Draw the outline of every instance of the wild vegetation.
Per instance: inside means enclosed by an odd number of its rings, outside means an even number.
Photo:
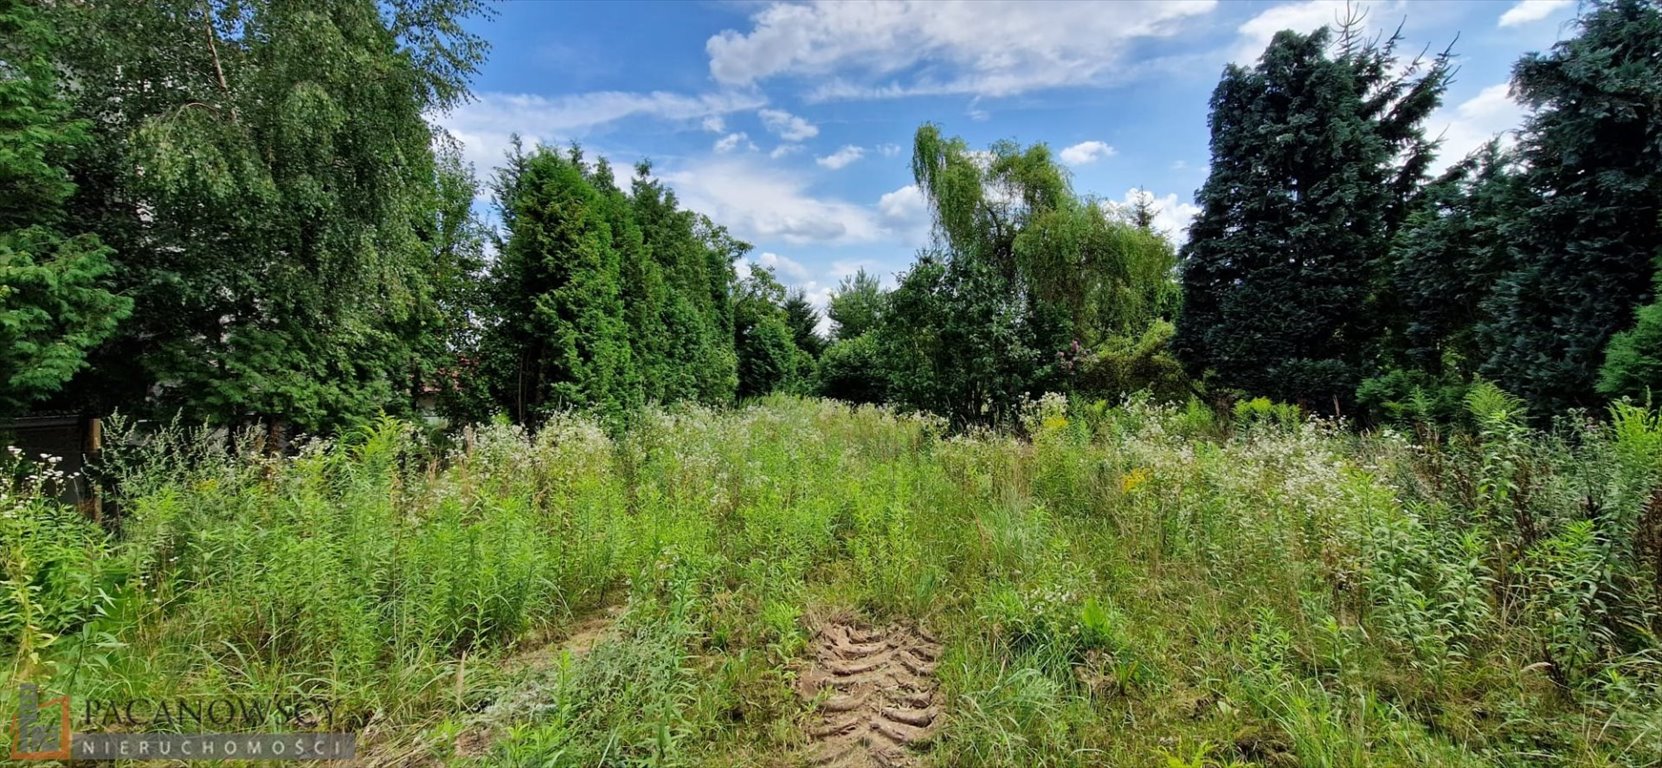
[[[1421,442],[1388,431],[1363,438],[1267,405],[1246,405],[1222,422],[1208,408],[1041,400],[1022,409],[1030,440],[989,432],[950,435],[943,420],[778,396],[738,410],[650,410],[616,438],[588,419],[558,418],[536,434],[499,424],[441,452],[390,420],[277,457],[169,430],[110,459],[128,494],[119,537],[22,489],[4,497],[6,587],[0,614],[14,672],[98,697],[234,691],[328,695],[373,748],[412,759],[531,765],[790,765],[802,753],[815,708],[792,693],[816,628],[839,616],[925,627],[939,640],[940,726],[926,757],[938,765],[1652,765],[1662,758],[1662,675],[1655,644],[1662,591],[1656,488],[1662,455],[1658,414],[1629,406],[1561,435],[1530,434],[1515,400],[1484,386],[1467,403],[1479,433]],[[529,663],[535,651],[609,605],[620,617],[594,650]]]
[[[1212,100],[1212,166],[1188,240],[1177,249],[1146,205],[1118,208],[1075,188],[1046,145],[1002,142],[978,151],[931,123],[917,128],[910,169],[934,219],[934,241],[896,281],[851,274],[821,309],[745,257],[751,246],[680,202],[644,161],[627,181],[579,147],[515,146],[490,182],[500,227],[476,215],[480,182],[430,115],[462,101],[487,48],[462,22],[485,9],[472,1],[0,3],[0,415],[69,410],[108,417],[106,449],[88,469],[109,513],[95,520],[58,500],[67,478],[51,457],[0,455],[0,661],[9,677],[96,700],[231,692],[325,697],[374,764],[794,765],[820,758],[961,766],[1662,765],[1662,418],[1649,399],[1662,377],[1658,258],[1662,258],[1662,8],[1653,0],[1589,2],[1562,43],[1517,63],[1513,89],[1532,110],[1511,147],[1496,141],[1430,179],[1438,143],[1423,130],[1450,80],[1448,55],[1407,62],[1353,18],[1328,31],[1279,33],[1255,64],[1227,68]]]

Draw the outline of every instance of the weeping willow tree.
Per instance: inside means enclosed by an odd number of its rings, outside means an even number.
[[[892,387],[902,401],[947,415],[958,423],[1007,421],[1025,396],[1077,387],[1091,368],[1133,339],[1139,339],[1175,306],[1174,251],[1162,237],[1109,214],[1101,201],[1077,195],[1047,146],[998,142],[986,151],[972,151],[962,139],[944,137],[937,126],[926,123],[914,136],[913,175],[933,213],[936,244],[901,281],[885,324],[890,356],[897,366]]]

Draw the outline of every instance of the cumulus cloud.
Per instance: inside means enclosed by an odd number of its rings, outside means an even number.
[[[1288,29],[1307,34],[1324,25],[1336,29],[1348,16],[1359,15],[1363,18],[1363,34],[1371,38],[1387,31],[1381,25],[1401,7],[1400,0],[1303,0],[1305,1],[1274,6],[1265,10],[1243,23],[1237,28],[1238,38],[1231,60],[1240,64],[1247,64],[1257,60],[1276,33]]]
[[[879,199],[877,207],[886,228],[898,236],[906,246],[917,247],[927,243],[931,223],[927,204],[918,186],[911,184],[884,194]]]
[[[726,153],[731,151],[736,148],[741,144],[748,144],[753,150],[756,146],[748,141],[748,135],[744,132],[736,132],[727,135],[715,142],[713,146],[714,151],[718,153]]]
[[[1471,152],[1498,134],[1504,146],[1511,144],[1515,137],[1513,131],[1519,127],[1525,114],[1525,109],[1510,97],[1508,83],[1499,83],[1485,88],[1475,96],[1452,107],[1443,107],[1427,121],[1428,136],[1443,136],[1435,166],[1439,171],[1458,162]]]
[[[1104,201],[1103,206],[1111,215],[1126,216],[1136,207],[1139,201],[1145,201],[1156,209],[1152,227],[1170,238],[1174,244],[1181,245],[1187,241],[1187,231],[1193,219],[1200,211],[1199,207],[1191,202],[1180,202],[1175,192],[1160,197],[1149,191],[1134,188],[1127,191],[1121,199]]]
[[[719,115],[712,115],[704,118],[702,122],[702,126],[705,131],[713,133],[722,133],[726,130],[724,118]]]
[[[1123,0],[1106,12],[1102,6],[1071,2],[936,0],[845,2],[822,0],[806,4],[773,3],[751,15],[749,31],[725,30],[706,41],[711,73],[719,83],[747,86],[773,77],[817,77],[831,80],[810,94],[815,99],[876,98],[926,94],[1012,95],[1036,89],[1097,83],[1114,76],[1138,40],[1170,36],[1181,30],[1186,20],[1212,11],[1217,0]],[[988,19],[997,19],[997,45],[988,46]]]
[[[928,213],[915,187],[905,187],[884,195],[876,203],[863,204],[811,194],[809,175],[762,161],[758,155],[735,155],[705,157],[661,175],[687,207],[705,214],[728,227],[737,237],[754,242],[783,243],[792,246],[837,246],[897,241],[908,246],[921,245],[927,239]]]
[[[1065,148],[1060,151],[1059,157],[1064,163],[1074,166],[1092,163],[1098,160],[1114,156],[1117,152],[1113,147],[1101,141],[1089,140]]]
[[[1498,27],[1511,27],[1543,20],[1560,9],[1569,7],[1573,4],[1572,0],[1521,0],[1499,17]]]
[[[833,170],[838,170],[862,158],[866,151],[861,147],[853,145],[845,145],[830,155],[817,158],[816,163],[821,166]]]
[[[769,157],[773,159],[778,159],[793,154],[802,150],[804,148],[799,144],[791,144],[787,143],[778,146],[769,152]]]
[[[763,252],[755,260],[763,266],[774,270],[776,274],[795,281],[807,280],[810,276],[810,270],[799,262],[773,252]]]
[[[889,143],[878,145],[877,150],[883,157],[895,157],[899,155],[902,150],[899,144]]]
[[[838,245],[874,242],[894,237],[894,231],[872,206],[809,194],[807,178],[791,171],[750,159],[749,155],[714,156],[691,163],[663,176],[689,208],[696,210],[727,226],[738,237],[752,241],[781,242],[791,245]]]
[[[500,165],[511,135],[518,132],[528,144],[549,143],[576,137],[598,126],[630,118],[646,118],[677,121],[702,120],[734,112],[753,110],[766,102],[760,95],[722,92],[696,95],[661,92],[646,93],[607,91],[556,97],[495,92],[478,92],[475,100],[432,118],[462,142],[464,157],[482,171]]]
[[[800,117],[783,110],[765,109],[759,111],[758,115],[767,129],[786,141],[791,142],[801,141],[818,135],[819,128]]]

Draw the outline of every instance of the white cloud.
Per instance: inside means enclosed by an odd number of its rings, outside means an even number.
[[[802,150],[804,148],[799,144],[781,144],[774,149],[769,153],[769,157],[773,159],[778,159],[793,154]]]
[[[883,157],[897,157],[903,149],[898,144],[888,143],[878,145],[877,150]]]
[[[810,194],[808,175],[765,162],[756,155],[727,155],[702,158],[662,176],[685,205],[727,226],[737,237],[754,242],[833,246],[897,241],[911,247],[926,242],[929,220],[921,196],[914,188],[902,188],[882,196],[875,204],[862,204]]]
[[[859,270],[864,269],[869,273],[877,266],[877,262],[869,259],[860,259],[856,260],[837,260],[832,262],[831,268],[825,274],[834,280],[839,282],[843,279],[855,275]]]
[[[1257,60],[1276,33],[1288,29],[1301,33],[1309,33],[1322,26],[1336,29],[1350,15],[1360,15],[1363,19],[1363,34],[1370,39],[1386,31],[1381,25],[1401,17],[1393,13],[1402,7],[1400,0],[1305,0],[1270,7],[1237,27],[1239,37],[1231,60],[1240,64],[1248,64]]]
[[[1092,163],[1098,160],[1114,156],[1117,152],[1114,148],[1101,141],[1089,140],[1065,148],[1060,151],[1059,156],[1064,163],[1075,166]]]
[[[1510,145],[1514,139],[1513,131],[1519,127],[1525,114],[1524,108],[1509,97],[1509,84],[1499,83],[1485,88],[1475,96],[1455,106],[1442,108],[1427,121],[1428,136],[1443,136],[1434,168],[1439,171],[1458,162],[1471,152],[1500,133],[1503,145]]]
[[[1498,20],[1498,27],[1510,27],[1535,22],[1545,19],[1559,9],[1568,7],[1573,4],[1572,0],[1521,0],[1506,11]]]
[[[790,245],[871,243],[894,235],[871,207],[832,198],[815,197],[807,192],[807,179],[795,173],[739,156],[708,157],[663,176],[686,205],[725,225],[740,238],[755,241],[782,241]]]
[[[774,3],[751,15],[749,32],[725,30],[706,41],[711,73],[720,83],[748,85],[777,76],[828,77],[832,80],[810,94],[815,99],[877,98],[919,94],[965,94],[1004,96],[1042,88],[1098,83],[1112,77],[1139,39],[1170,36],[1182,30],[1184,20],[1213,10],[1216,0],[1124,0],[1107,9],[1097,5],[1071,2],[936,0],[845,2],[821,0],[807,4]],[[989,20],[996,20],[996,44],[988,45]]]
[[[718,153],[727,153],[738,147],[742,143],[748,144],[750,149],[755,149],[755,145],[748,142],[748,135],[744,132],[734,132],[716,141],[713,147],[714,151]]]
[[[878,204],[879,210],[886,216],[893,218],[906,218],[920,215],[926,212],[926,204],[918,186],[911,184],[882,195]]]
[[[1180,202],[1175,192],[1160,197],[1149,191],[1134,188],[1127,191],[1123,198],[1117,201],[1104,201],[1103,206],[1112,215],[1127,216],[1140,200],[1146,201],[1154,207],[1156,211],[1152,225],[1155,230],[1169,236],[1174,244],[1181,245],[1187,240],[1187,231],[1194,217],[1200,212],[1200,208],[1191,202]]]
[[[596,127],[628,118],[651,118],[676,121],[700,120],[738,111],[755,109],[766,102],[758,95],[725,92],[694,95],[661,92],[644,93],[607,91],[550,98],[536,95],[489,92],[476,93],[476,100],[431,118],[462,142],[465,157],[482,173],[501,164],[511,134],[518,132],[529,146],[538,142],[551,143],[579,136]]]
[[[802,281],[808,279],[810,275],[810,271],[800,263],[787,257],[771,252],[762,252],[757,259],[761,265],[772,269],[778,274],[796,281]]]
[[[819,131],[818,127],[801,118],[783,110],[765,109],[757,112],[767,130],[790,142],[801,141],[818,135]]]
[[[817,158],[816,163],[821,166],[833,170],[838,170],[862,158],[866,151],[861,147],[853,145],[845,145],[830,155]]]
[[[719,115],[712,115],[704,118],[702,122],[702,126],[705,131],[713,133],[722,133],[726,130],[724,118]]]
[[[886,227],[900,237],[904,244],[915,248],[928,242],[931,221],[927,204],[919,188],[914,183],[881,195],[877,207]]]

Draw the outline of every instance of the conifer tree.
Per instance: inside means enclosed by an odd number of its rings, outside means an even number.
[[[1496,318],[1484,328],[1490,351],[1484,370],[1505,388],[1527,399],[1538,413],[1552,413],[1570,406],[1594,406],[1599,400],[1596,387],[1612,335],[1635,324],[1635,309],[1651,301],[1658,261],[1662,256],[1662,89],[1662,6],[1647,0],[1613,0],[1591,4],[1580,19],[1578,34],[1556,44],[1549,53],[1526,55],[1514,68],[1514,89],[1519,101],[1534,111],[1524,125],[1517,152],[1524,168],[1521,182],[1536,199],[1515,217],[1518,266],[1499,283],[1495,295]],[[1629,376],[1612,370],[1605,391],[1631,391]],[[1648,331],[1628,338],[1627,344],[1648,337]]]
[[[1357,18],[1345,24],[1337,42],[1326,28],[1307,35],[1286,31],[1277,34],[1254,67],[1228,66],[1211,99],[1211,172],[1196,198],[1201,208],[1182,253],[1184,300],[1175,345],[1193,375],[1207,375],[1220,387],[1328,408],[1335,402],[1348,402],[1367,370],[1378,331],[1376,296],[1391,239],[1431,159],[1432,143],[1423,136],[1420,123],[1438,106],[1449,72],[1446,52],[1424,67],[1417,59],[1398,75],[1394,38],[1379,46],[1357,40]]]
[[[131,309],[131,301],[108,290],[109,250],[94,233],[72,233],[77,223],[66,217],[65,204],[76,189],[62,163],[65,157],[82,149],[89,140],[86,121],[73,118],[61,92],[51,62],[62,42],[41,12],[27,2],[0,0],[0,189],[0,328],[0,415],[19,412],[54,393],[86,364],[87,352],[112,334]]]
[[[616,239],[623,228],[607,217],[620,209],[595,183],[577,147],[564,154],[542,146],[526,154],[516,154],[501,173],[498,186],[506,236],[491,274],[496,300],[495,348],[506,367],[494,371],[499,399],[518,422],[538,422],[555,411],[590,408],[609,418],[620,418],[644,402],[629,340],[621,289],[621,260]]]

